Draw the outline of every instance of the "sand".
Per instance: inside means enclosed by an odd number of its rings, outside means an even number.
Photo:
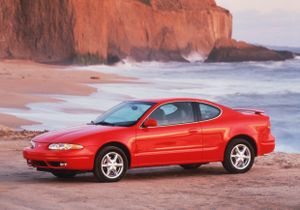
[[[227,174],[219,163],[209,164],[192,171],[186,171],[177,166],[135,169],[129,171],[123,180],[117,183],[97,183],[95,179],[91,173],[79,175],[71,180],[60,180],[45,172],[38,172],[27,166],[22,156],[22,148],[29,145],[29,139],[37,133],[24,131],[23,133],[10,131],[0,134],[0,209],[63,209],[67,210],[76,209],[162,209],[300,209],[300,154],[273,153],[269,156],[257,158],[253,168],[248,173],[236,175]]]
[[[46,102],[56,102],[61,101],[48,94],[71,95],[89,95],[98,90],[87,85],[88,84],[99,83],[128,82],[133,80],[133,78],[127,78],[112,74],[107,74],[99,73],[87,70],[79,71],[71,71],[72,66],[67,66],[51,65],[36,63],[30,61],[18,60],[5,60],[0,62],[0,108],[16,108],[27,109],[26,105],[29,103]],[[36,124],[37,123],[7,115],[0,114],[0,125],[8,126],[12,128],[18,128],[22,125]]]

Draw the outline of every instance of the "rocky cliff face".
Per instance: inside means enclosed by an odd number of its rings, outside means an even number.
[[[74,24],[73,12],[70,6],[69,2],[57,0],[0,0],[0,58],[12,58],[31,59],[43,62],[55,62],[70,59],[74,52],[73,47],[74,40],[72,27]]]
[[[88,0],[0,0],[0,58],[15,58],[30,59],[42,62],[49,62],[76,61],[82,63],[112,62],[127,57],[131,57],[136,60],[158,60],[162,61],[177,60],[184,60],[184,56],[195,52],[206,57],[214,46],[217,39],[231,38],[232,26],[232,18],[230,12],[217,6],[214,0]]]

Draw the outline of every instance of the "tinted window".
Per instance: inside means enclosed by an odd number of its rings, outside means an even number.
[[[182,124],[192,122],[194,122],[194,115],[193,110],[192,103],[184,102],[175,102],[177,103],[172,103],[164,105],[163,105],[155,110],[149,117],[150,118],[157,120],[159,126],[169,125]]]
[[[214,118],[218,116],[219,116],[220,112],[221,111],[217,108],[213,106],[206,104],[199,104],[201,121],[202,120],[206,120]]]

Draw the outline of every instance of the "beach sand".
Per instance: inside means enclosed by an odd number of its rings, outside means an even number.
[[[0,62],[0,107],[5,108],[16,108],[27,109],[26,105],[30,103],[47,102],[59,102],[59,100],[49,94],[68,95],[76,95],[80,96],[89,95],[98,90],[86,84],[101,83],[112,83],[116,82],[121,83],[130,81],[134,78],[127,78],[112,74],[97,73],[89,70],[71,71],[72,66],[68,66],[50,65],[21,60],[5,60]],[[13,128],[18,128],[23,125],[37,124],[39,122],[35,122],[0,113],[0,125],[7,126]]]
[[[300,154],[274,153],[268,156],[259,157],[250,171],[244,174],[232,175],[225,172],[220,163],[216,163],[205,165],[196,170],[187,171],[177,166],[135,169],[129,171],[122,181],[115,183],[97,183],[95,179],[91,173],[83,174],[69,180],[56,178],[48,173],[40,172],[28,167],[22,156],[22,148],[29,145],[29,140],[38,133],[25,131],[21,132],[8,131],[0,133],[0,209],[66,209],[135,209],[139,210],[144,209],[300,209]]]

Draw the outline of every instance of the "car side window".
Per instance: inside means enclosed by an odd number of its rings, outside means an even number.
[[[188,123],[196,121],[195,120],[192,103],[188,102],[174,102],[176,103],[171,103],[163,105],[156,109],[149,117],[149,118],[157,120],[158,124],[158,126],[163,126],[181,124]]]
[[[215,118],[220,115],[220,109],[215,107],[211,105],[201,103],[199,104],[200,114],[200,119],[203,120],[207,120]]]

